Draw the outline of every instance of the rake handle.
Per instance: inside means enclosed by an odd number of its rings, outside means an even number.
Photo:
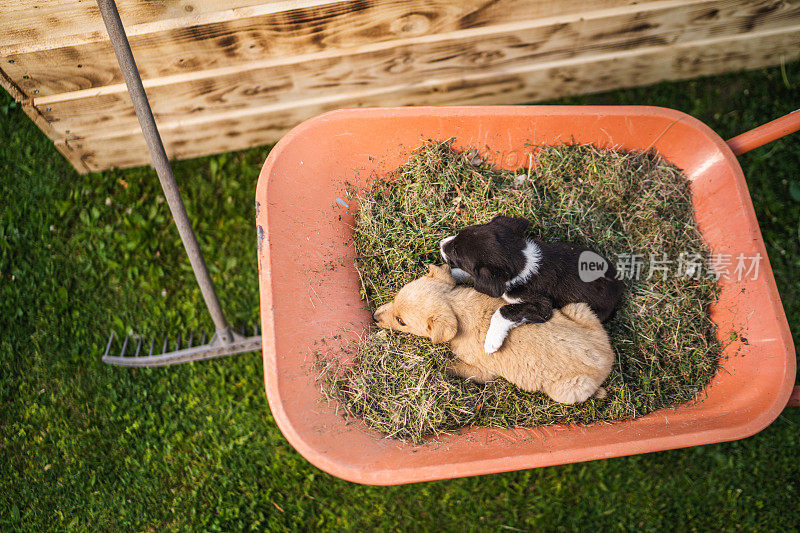
[[[233,342],[233,336],[222,312],[219,301],[185,208],[158,130],[121,20],[114,0],[96,0],[121,70],[156,171],[188,257],[220,340],[225,343]]]

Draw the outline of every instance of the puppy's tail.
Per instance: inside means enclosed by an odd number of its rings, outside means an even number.
[[[599,320],[596,315],[586,303],[569,303],[560,310],[563,314],[578,324],[586,326],[592,326],[598,324]]]

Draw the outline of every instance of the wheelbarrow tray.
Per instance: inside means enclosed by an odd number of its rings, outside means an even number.
[[[273,148],[261,172],[256,193],[256,208],[264,368],[267,397],[275,420],[288,441],[315,466],[338,477],[360,483],[388,485],[516,470],[650,452],[732,440],[752,435],[769,425],[786,405],[794,382],[796,361],[791,337],[741,167],[729,147],[717,134],[697,119],[675,110],[653,107],[502,106],[498,107],[426,107],[349,109],[324,114],[299,124]],[[418,446],[386,438],[357,420],[345,419],[333,403],[324,400],[315,381],[314,358],[318,349],[329,356],[346,357],[341,347],[357,338],[371,324],[371,311],[361,296],[352,237],[358,203],[346,197],[346,182],[362,187],[402,165],[425,140],[451,139],[457,149],[477,147],[484,158],[508,170],[525,166],[536,145],[578,142],[611,149],[644,150],[652,148],[684,171],[690,181],[698,226],[713,253],[763,257],[757,279],[720,279],[720,299],[709,310],[724,348],[719,372],[696,400],[635,419],[611,423],[508,429],[469,427]]]

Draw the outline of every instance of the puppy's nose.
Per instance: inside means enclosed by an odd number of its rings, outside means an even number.
[[[376,311],[372,316],[374,322],[376,323],[378,322],[377,311]]]

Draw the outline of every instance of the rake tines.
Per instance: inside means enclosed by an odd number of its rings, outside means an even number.
[[[258,350],[261,348],[261,339],[257,324],[253,328],[253,335],[248,338],[246,328],[243,324],[239,334],[232,329],[214,334],[209,342],[206,342],[207,336],[203,331],[200,343],[195,347],[194,342],[194,332],[190,332],[187,341],[183,342],[180,332],[174,340],[174,349],[170,351],[170,340],[168,336],[164,336],[160,355],[157,348],[157,340],[154,336],[149,342],[149,351],[145,356],[142,352],[142,347],[148,345],[147,341],[140,335],[126,335],[122,343],[119,355],[110,355],[115,339],[114,332],[110,334],[106,349],[102,359],[107,364],[144,367],[151,366],[162,366],[217,357]],[[132,356],[128,354],[129,348],[134,351],[132,347],[135,342],[135,350]]]

